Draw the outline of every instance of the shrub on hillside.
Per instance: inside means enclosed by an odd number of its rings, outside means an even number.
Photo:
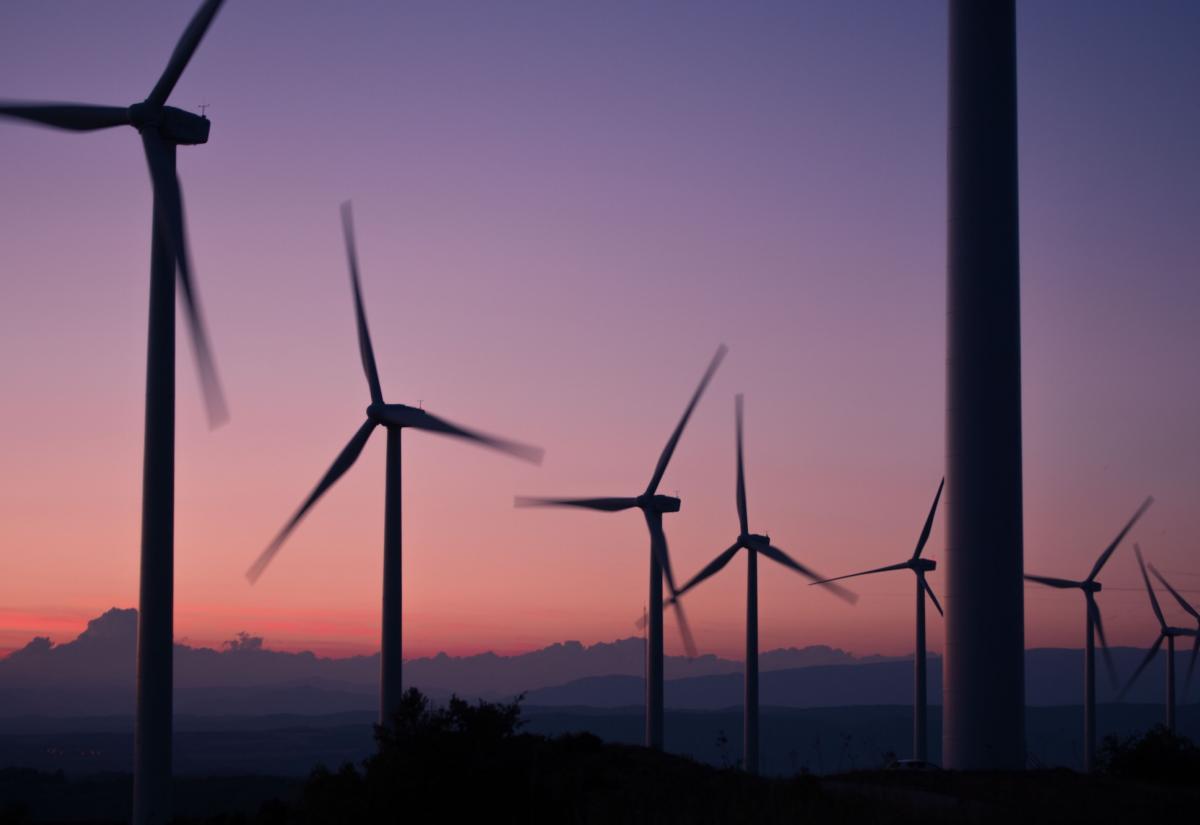
[[[1192,784],[1200,782],[1200,749],[1187,738],[1173,733],[1160,724],[1141,735],[1135,735],[1122,739],[1115,736],[1106,737],[1101,747],[1100,758],[1103,770],[1110,775],[1166,784]]]

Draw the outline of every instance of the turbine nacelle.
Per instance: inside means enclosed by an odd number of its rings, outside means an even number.
[[[1098,581],[1091,581],[1085,580],[1079,584],[1081,590],[1085,593],[1094,595],[1102,590],[1102,584]]]
[[[195,145],[207,143],[212,122],[206,117],[171,106],[156,106],[148,101],[130,105],[129,110],[130,124],[140,131],[152,128],[157,130],[166,142],[180,145]]]
[[[660,494],[648,495],[643,494],[637,497],[637,506],[642,509],[662,513],[670,513],[679,512],[681,508],[681,501],[679,498]]]
[[[764,535],[747,533],[739,536],[738,541],[741,545],[751,547],[756,549],[764,545],[770,546],[770,539],[768,535]]]
[[[366,417],[371,421],[379,425],[397,427],[414,426],[420,418],[425,415],[424,411],[404,404],[395,404],[373,403],[366,408]]]
[[[937,565],[935,560],[918,557],[910,561],[910,567],[917,573],[925,573],[935,570]]]

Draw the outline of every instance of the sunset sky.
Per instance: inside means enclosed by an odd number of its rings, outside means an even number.
[[[677,574],[687,578],[735,538],[733,394],[745,392],[750,526],[828,576],[903,560],[910,552],[942,472],[944,407],[946,24],[944,2],[404,2],[230,2],[224,7],[169,102],[213,118],[209,144],[179,149],[196,278],[233,418],[209,432],[187,341],[179,340],[176,544],[176,638],[211,645],[246,629],[275,647],[343,654],[377,650],[383,517],[384,433],[307,519],[254,588],[242,575],[361,423],[369,397],[358,359],[337,204],[354,199],[365,297],[385,395],[470,426],[545,446],[542,468],[420,432],[405,433],[404,653],[516,652],[571,638],[590,643],[631,635],[646,598],[647,534],[638,513],[514,510],[513,494],[637,495],[713,350],[724,341],[731,350],[694,417],[662,486],[684,504],[666,523]],[[1200,599],[1200,56],[1200,3],[1063,1],[1018,3],[1026,569],[1079,579],[1147,493],[1158,500],[1133,535],[1174,584]],[[151,196],[140,144],[132,128],[80,135],[0,121],[0,653],[41,634],[66,642],[107,607],[136,605]],[[127,105],[146,96],[196,3],[20,1],[0,4],[0,97]],[[865,654],[911,651],[913,577],[898,573],[856,581],[859,605],[850,608],[767,561],[760,568],[762,648],[823,643]],[[687,598],[702,651],[741,656],[746,568],[741,560]],[[1111,644],[1147,645],[1155,632],[1129,545],[1106,569],[1101,600]],[[1084,601],[1076,594],[1026,588],[1028,646],[1081,644]],[[940,560],[944,537],[939,524],[926,554]],[[942,649],[942,622],[933,618],[929,647]],[[667,652],[682,647],[668,617]]]

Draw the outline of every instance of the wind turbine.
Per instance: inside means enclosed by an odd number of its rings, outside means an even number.
[[[124,107],[69,103],[0,101],[0,116],[71,131],[85,132],[128,125],[138,129],[146,157],[154,195],[147,355],[137,669],[137,701],[134,753],[134,824],[161,823],[170,817],[172,702],[175,348],[175,277],[177,273],[210,424],[215,427],[228,418],[192,276],[180,186],[176,173],[176,147],[207,143],[211,124],[207,118],[165,104],[224,0],[207,0],[193,17],[146,100]]]
[[[664,576],[672,597],[677,591],[670,564],[668,547],[663,526],[663,513],[679,512],[681,505],[680,498],[658,494],[657,490],[688,420],[716,370],[727,353],[727,349],[722,343],[711,360],[681,419],[670,437],[659,458],[649,483],[642,493],[634,497],[576,498],[516,497],[515,504],[519,507],[570,507],[610,512],[616,512],[636,508],[642,510],[650,535],[648,626],[647,633],[645,746],[661,750],[663,741],[663,606],[662,591]],[[675,602],[676,615],[688,657],[694,656],[694,647],[681,604]]]
[[[914,662],[914,710],[913,751],[915,760],[927,761],[927,688],[925,600],[927,595],[941,616],[945,614],[925,575],[936,568],[936,561],[920,557],[928,540],[944,485],[944,478],[940,483],[923,528],[911,557],[904,562],[825,580],[821,583],[884,572],[909,569],[916,575],[916,636]]]
[[[401,434],[404,428],[411,428],[462,438],[536,464],[542,462],[542,449],[480,433],[455,425],[415,407],[384,402],[362,299],[350,203],[342,205],[343,227],[354,302],[360,355],[372,402],[366,409],[366,420],[356,432],[308,497],[248,570],[247,577],[251,583],[256,582],[293,530],[318,499],[353,465],[377,426],[382,426],[387,430],[381,659],[380,724],[389,724],[400,705],[402,693],[402,614]]]
[[[782,550],[771,544],[769,536],[749,533],[743,457],[743,396],[739,393],[735,398],[736,443],[737,450],[736,504],[739,522],[739,533],[733,544],[725,550],[683,586],[671,600],[676,603],[687,592],[725,567],[741,549],[747,550],[747,595],[744,688],[744,769],[753,775],[758,772],[759,753],[758,606],[757,558],[760,554],[809,578],[825,584],[835,594],[852,603],[857,599],[854,595],[840,586],[823,582],[817,574],[794,560]]]
[[[1197,631],[1195,635],[1192,651],[1189,663],[1187,676],[1185,682],[1184,698],[1185,704],[1190,694],[1190,687],[1200,649],[1200,612],[1183,598],[1154,566],[1149,564],[1150,570],[1174,597],[1184,610],[1197,621]]]
[[[1086,610],[1085,619],[1084,698],[1084,768],[1087,773],[1093,770],[1096,748],[1095,705],[1096,694],[1095,683],[1095,638],[1099,637],[1110,679],[1115,687],[1116,675],[1111,655],[1107,645],[1100,612],[1094,596],[1103,588],[1096,578],[1129,531],[1153,502],[1153,497],[1148,497],[1116,537],[1098,558],[1087,578],[1081,581],[1076,581],[1030,574],[1024,574],[1025,580],[1060,589],[1079,589],[1084,593]]]
[[[1195,637],[1198,631],[1168,625],[1152,587],[1140,549],[1139,545],[1135,543],[1134,548],[1151,605],[1160,626],[1160,632],[1149,651],[1118,696],[1118,702],[1123,698],[1160,649],[1165,639],[1167,643],[1166,672],[1166,726],[1173,733],[1175,729],[1175,637]]]

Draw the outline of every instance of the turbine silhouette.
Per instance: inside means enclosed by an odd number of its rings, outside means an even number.
[[[175,342],[175,280],[176,272],[211,427],[223,423],[228,417],[192,275],[180,185],[176,173],[176,146],[207,143],[211,124],[207,118],[165,104],[224,1],[206,0],[186,27],[158,81],[144,101],[124,107],[72,103],[0,101],[0,116],[71,131],[85,132],[130,125],[139,131],[153,188],[153,208],[146,388],[137,668],[137,704],[135,730],[133,822],[137,825],[165,822],[170,816],[172,706]]]
[[[1028,574],[1024,575],[1025,580],[1060,589],[1079,589],[1084,593],[1086,610],[1085,621],[1084,696],[1084,766],[1086,772],[1092,772],[1095,763],[1096,741],[1095,712],[1095,637],[1099,637],[1110,681],[1115,688],[1117,680],[1114,664],[1105,637],[1100,611],[1094,596],[1103,588],[1096,578],[1126,535],[1153,502],[1153,497],[1148,497],[1110,544],[1098,558],[1086,579],[1078,581]]]
[[[678,512],[681,506],[680,498],[658,494],[657,490],[688,420],[716,370],[725,356],[727,349],[722,343],[711,360],[681,419],[670,437],[659,458],[649,483],[642,493],[634,497],[576,498],[518,497],[514,503],[519,507],[569,507],[611,512],[616,512],[636,508],[642,510],[650,535],[650,563],[647,643],[645,742],[647,747],[661,749],[663,738],[663,644],[662,623],[663,609],[662,590],[664,577],[672,597],[677,593],[669,558],[669,552],[662,521],[664,513]],[[690,658],[695,655],[695,648],[682,606],[675,601],[676,616],[687,654]]]
[[[941,616],[945,614],[925,575],[936,568],[936,561],[920,557],[929,538],[944,485],[944,478],[940,483],[930,510],[911,557],[903,562],[822,581],[817,584],[895,570],[910,570],[916,575],[916,627],[914,665],[914,700],[913,759],[927,762],[927,686],[925,600],[927,595]]]
[[[1197,631],[1195,635],[1192,651],[1189,661],[1188,672],[1185,680],[1184,701],[1186,703],[1190,694],[1190,688],[1200,648],[1200,612],[1183,598],[1154,566],[1150,563],[1149,569],[1160,582],[1171,594],[1186,612],[1197,621]]]
[[[1134,549],[1151,605],[1159,624],[1160,631],[1152,646],[1117,697],[1120,702],[1158,652],[1165,640],[1167,644],[1166,671],[1166,701],[1165,712],[1166,726],[1171,732],[1175,732],[1175,707],[1176,703],[1175,686],[1175,638],[1180,637],[1197,636],[1198,631],[1172,626],[1167,623],[1151,584],[1139,545],[1135,543]]]
[[[840,586],[826,583],[813,571],[797,562],[779,548],[771,544],[769,536],[749,533],[743,454],[743,395],[735,396],[735,417],[737,454],[736,505],[739,522],[739,533],[733,544],[719,555],[684,585],[671,600],[675,603],[687,592],[725,567],[741,549],[747,550],[747,597],[744,688],[744,767],[747,772],[757,774],[759,760],[758,613],[757,556],[761,554],[774,561],[820,583],[842,598],[852,603],[857,599],[854,595]]]
[[[381,666],[380,723],[389,724],[400,705],[402,692],[402,650],[401,637],[402,615],[401,563],[402,545],[401,518],[401,432],[406,427],[462,438],[536,464],[542,462],[542,449],[465,429],[412,406],[385,403],[363,306],[350,204],[342,205],[343,227],[354,302],[359,349],[371,399],[365,420],[308,497],[248,570],[247,577],[252,583],[257,581],[295,527],[316,502],[356,461],[376,427],[383,426],[387,431]]]

